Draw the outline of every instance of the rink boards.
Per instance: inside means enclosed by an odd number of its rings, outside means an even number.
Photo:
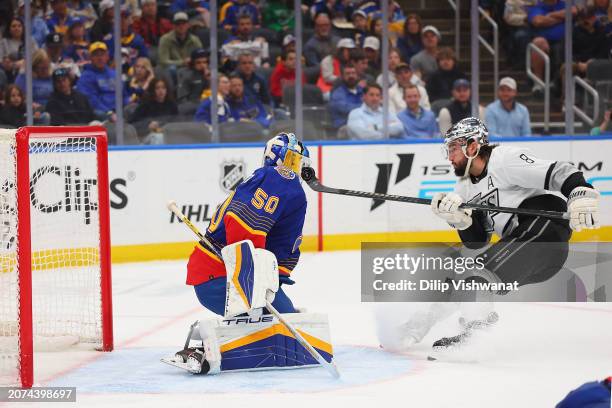
[[[216,207],[237,184],[260,166],[263,144],[250,144],[146,147],[114,147],[109,153],[112,249],[114,262],[160,259],[178,259],[187,257],[193,247],[193,235],[165,208],[168,200],[175,200],[196,226],[204,231]],[[457,179],[442,154],[440,142],[427,140],[414,143],[400,142],[313,142],[309,144],[313,167],[324,184],[335,187],[428,198],[438,191],[451,191]],[[361,241],[455,241],[457,234],[431,213],[427,206],[401,203],[377,202],[367,199],[317,194],[310,190],[304,182],[308,203],[302,250],[359,249]],[[602,192],[601,211],[603,228],[595,232],[574,234],[574,240],[612,241],[612,159],[609,154],[612,149],[612,138],[574,137],[548,137],[541,138],[499,139],[501,144],[528,147],[538,157],[559,161],[568,160],[577,165],[587,180]]]

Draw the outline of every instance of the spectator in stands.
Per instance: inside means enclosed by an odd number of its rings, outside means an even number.
[[[471,93],[471,83],[466,79],[460,79],[455,81],[452,92],[453,100],[448,106],[441,109],[438,116],[438,122],[441,133],[444,135],[452,125],[465,118],[472,116]],[[479,118],[484,118],[484,109],[479,105]]]
[[[393,86],[396,82],[395,71],[396,69],[402,62],[401,56],[399,50],[396,48],[391,48],[389,51],[388,66],[389,80],[388,78],[389,83],[389,87]],[[376,81],[382,88],[383,84],[383,76],[382,72],[377,77]]]
[[[188,71],[182,77],[182,81],[179,87],[179,101],[182,105],[183,102],[196,103],[199,105],[201,97],[204,91],[210,88],[209,53],[202,48],[199,48],[194,50],[191,54],[190,62]]]
[[[597,127],[593,128],[590,133],[595,136],[612,134],[612,126],[609,124],[611,123],[612,109],[608,109],[604,114],[603,120],[601,124]]]
[[[364,90],[363,98],[363,104],[350,112],[347,122],[347,129],[349,137],[356,139],[381,139],[385,138],[383,121],[384,119],[382,107],[382,88],[377,84],[373,83],[368,85]],[[401,135],[403,131],[403,126],[394,113],[390,112],[387,117],[388,131],[390,137],[397,137]]]
[[[430,109],[430,100],[426,89],[422,86],[414,83],[412,79],[417,76],[413,75],[411,67],[407,64],[402,62],[396,67],[395,72],[396,83],[389,88],[389,108],[394,112],[399,112],[406,109],[404,94],[404,89],[411,85],[415,85],[419,93],[419,101],[421,108],[428,110]]]
[[[43,110],[53,90],[53,85],[51,77],[51,62],[45,50],[40,50],[35,51],[32,57],[32,97],[34,109],[38,109]],[[24,92],[26,91],[26,78],[25,73],[20,73],[15,80],[15,84]]]
[[[282,46],[282,50],[287,51],[295,51],[296,47],[296,41],[295,37],[291,34],[287,34],[283,37]]]
[[[366,13],[364,11],[357,9],[352,14],[351,18],[354,28],[354,32],[353,37],[356,44],[361,48],[365,39],[368,35],[368,22]]]
[[[276,65],[271,75],[270,86],[271,95],[276,106],[280,105],[282,98],[283,88],[287,86],[292,86],[295,82],[296,78],[296,74],[295,70],[296,66],[296,53],[293,51],[283,52],[281,55],[281,62]],[[303,74],[302,79],[302,83],[305,83],[305,77]]]
[[[505,45],[508,56],[508,64],[512,67],[523,68],[525,63],[525,58],[527,46],[531,38],[530,28],[527,19],[527,8],[536,4],[537,0],[506,0],[503,18],[507,26],[508,33],[505,37]]]
[[[595,15],[597,18],[596,28],[603,30],[610,40],[612,34],[612,6],[610,0],[594,0]]]
[[[205,27],[209,27],[210,15],[208,1],[202,0],[174,0],[170,7],[170,13],[174,15],[179,12],[186,13],[191,24],[195,26]]]
[[[324,13],[321,13],[316,16],[314,21],[315,25],[314,29],[315,31],[313,36],[306,43],[304,47],[304,55],[307,66],[318,66],[324,57],[335,53],[336,49],[336,45],[340,38],[332,33],[332,28],[331,21],[328,15]]]
[[[267,0],[262,14],[263,26],[272,30],[279,34],[293,31],[295,25],[293,5],[292,3],[289,7],[289,2],[282,0]]]
[[[112,34],[113,29],[114,9],[113,11],[114,4],[114,0],[102,0],[98,6],[100,16],[93,25],[90,31],[90,40],[93,42],[105,42]]]
[[[164,68],[170,70],[174,78],[176,78],[176,70],[181,67],[185,67],[189,65],[191,52],[194,50],[202,47],[200,40],[194,35],[189,33],[190,24],[187,14],[183,12],[178,12],[173,16],[174,29],[161,37],[158,53],[159,64]]]
[[[491,135],[508,137],[531,136],[531,129],[529,112],[526,106],[516,101],[517,89],[517,83],[513,78],[505,77],[500,80],[497,94],[498,99],[487,106],[485,112],[485,123]]]
[[[528,16],[528,20],[532,27],[534,36],[533,43],[544,52],[549,55],[551,62],[551,76],[553,79],[557,77],[558,69],[562,60],[564,51],[565,17],[565,1],[559,0],[541,0],[534,6],[529,8]],[[544,76],[545,64],[543,59],[536,53],[532,51],[531,56],[533,70],[537,76],[543,80]],[[534,84],[533,92],[544,92],[543,88],[538,84]],[[577,9],[573,6],[573,14],[575,15]]]
[[[599,23],[594,8],[588,7],[578,11],[573,32],[573,61],[578,63],[578,71],[584,75],[586,71],[586,66],[589,61],[593,59],[606,59],[610,54],[609,39],[605,32],[605,27]]]
[[[221,23],[225,29],[233,31],[238,28],[239,21],[241,16],[248,16],[252,22],[252,26],[259,28],[261,23],[260,14],[257,6],[252,3],[248,0],[232,0],[232,5],[227,10],[225,20]]]
[[[47,36],[46,43],[44,50],[46,51],[51,63],[51,72],[53,72],[59,68],[65,68],[69,70],[72,78],[80,77],[80,71],[78,66],[68,57],[64,53],[64,42],[61,34],[57,33],[52,33]]]
[[[457,64],[454,51],[448,47],[441,47],[438,53],[437,58],[439,69],[430,75],[426,88],[431,102],[432,101],[451,98],[452,94],[453,83],[458,79],[463,78],[467,78],[465,74],[457,68]]]
[[[365,39],[364,44],[364,50],[366,57],[368,61],[368,67],[367,72],[371,77],[376,78],[380,74],[381,70],[381,64],[379,51],[380,49],[380,42],[378,38],[373,36],[370,36]]]
[[[365,87],[370,82],[374,82],[374,77],[368,74],[368,60],[363,50],[359,48],[350,51],[350,64],[356,68],[358,77],[360,82],[360,86]]]
[[[254,26],[250,15],[245,14],[238,17],[238,24],[236,30],[236,35],[228,39],[226,43],[222,46],[223,55],[227,57],[229,61],[225,63],[226,71],[231,71],[235,69],[239,55],[246,52],[250,53],[255,57],[254,61],[257,66],[269,67],[269,46],[265,38],[261,36],[255,36],[253,32]]]
[[[54,90],[50,97],[46,107],[47,112],[50,114],[50,124],[54,126],[82,124],[87,124],[95,119],[93,110],[86,96],[78,91],[73,89],[69,70],[60,67],[53,72],[53,82]]]
[[[82,93],[88,98],[91,105],[98,120],[109,120],[112,122],[116,122],[115,105],[115,81],[118,80],[115,69],[108,67],[109,56],[106,44],[102,42],[95,42],[90,45],[89,52],[91,60],[90,64],[84,66],[82,74],[77,83],[77,90]],[[129,104],[129,98],[125,87],[123,87],[123,95],[124,105]]]
[[[375,14],[371,19],[369,23],[368,32],[368,37],[371,36],[377,38],[381,43],[382,39],[383,23],[382,17],[382,14]]]
[[[93,6],[89,0],[67,0],[68,13],[73,19],[78,20],[83,22],[86,28],[90,28],[94,23],[98,17]]]
[[[148,49],[142,37],[137,33],[133,32],[132,25],[133,21],[130,9],[126,6],[122,6],[120,27],[121,31],[121,40],[122,52],[127,52],[127,61],[124,61],[128,68],[131,67],[137,58],[148,57]],[[104,42],[107,44],[109,54],[114,56],[114,37],[111,35],[109,39]]]
[[[437,61],[438,45],[441,39],[441,35],[438,29],[434,26],[428,25],[423,28],[422,33],[422,40],[424,48],[410,59],[410,64],[416,75],[420,77],[425,82],[427,82],[429,76],[438,69]]]
[[[150,131],[157,131],[160,127],[160,118],[178,115],[178,108],[173,96],[170,85],[165,78],[154,78],[149,84],[143,97],[140,101],[129,122],[134,123],[144,121],[150,121],[148,125]]]
[[[132,29],[141,36],[148,47],[154,46],[158,46],[161,37],[173,29],[172,23],[167,19],[158,14],[157,4],[157,0],[143,0],[141,4],[142,6],[142,13],[140,17],[133,22]]]
[[[241,53],[238,58],[238,63],[236,73],[243,81],[246,93],[249,93],[256,97],[259,102],[266,105],[270,105],[270,96],[267,85],[265,80],[255,72],[255,64],[253,55],[246,53]]]
[[[227,99],[229,94],[230,84],[228,77],[224,74],[220,74],[218,78],[217,116],[218,118],[218,123],[222,123],[233,120]],[[211,114],[212,104],[212,100],[210,96],[203,100],[198,108],[194,118],[195,121],[200,122],[205,122],[210,125],[212,122]]]
[[[64,35],[67,31],[69,27],[73,22],[80,18],[75,18],[70,16],[68,12],[68,8],[66,0],[52,0],[50,1],[53,12],[48,16],[46,21],[48,28],[51,33],[58,33]]]
[[[346,125],[348,116],[351,111],[361,106],[363,97],[363,88],[359,84],[359,77],[356,69],[353,65],[349,64],[342,67],[342,72],[341,83],[331,93],[328,108],[330,112],[333,126],[336,130],[345,125]]]
[[[245,92],[243,80],[239,75],[232,75],[230,78],[230,90],[228,100],[231,114],[235,121],[255,121],[267,129],[271,123],[271,115],[268,115],[264,106],[255,96]]]
[[[150,60],[146,57],[142,57],[137,59],[132,68],[131,78],[128,78],[127,85],[127,90],[130,103],[135,103],[139,101],[149,87],[150,83],[155,78],[153,67]]]
[[[32,9],[31,13],[32,17],[32,37],[35,40],[38,47],[42,47],[44,45],[46,38],[49,33],[48,27],[45,21],[41,16],[37,15],[37,6],[33,1],[31,4]],[[17,15],[22,21],[25,21],[25,0],[19,0],[18,2]]]
[[[349,62],[351,50],[356,48],[355,42],[349,38],[342,38],[337,45],[337,52],[333,55],[329,55],[323,58],[321,64],[320,75],[316,84],[323,93],[325,99],[328,100],[330,93],[341,74],[341,66],[345,65]]]
[[[403,90],[406,108],[398,113],[398,120],[402,123],[404,130],[402,138],[427,138],[440,137],[440,133],[435,115],[431,110],[423,109],[420,102],[420,93],[417,85],[409,84]]]
[[[5,93],[4,104],[0,111],[0,124],[15,127],[25,126],[26,122],[26,104],[25,97],[20,88],[13,84],[10,84],[6,89]],[[34,114],[40,116],[40,111]]]
[[[19,71],[24,66],[25,48],[25,32],[23,22],[18,18],[12,18],[6,27],[2,38],[0,38],[0,61],[7,77],[8,82],[13,82]],[[37,48],[35,44],[32,44],[35,50]]]
[[[66,36],[66,40],[63,49],[63,56],[70,59],[78,66],[82,66],[90,61],[88,51],[89,43],[86,38],[86,34],[84,25],[82,21],[75,21],[69,28]]]
[[[420,17],[416,14],[409,14],[405,21],[403,29],[403,35],[397,39],[397,47],[399,50],[403,61],[409,62],[411,58],[423,49],[423,44],[421,35],[422,23]]]

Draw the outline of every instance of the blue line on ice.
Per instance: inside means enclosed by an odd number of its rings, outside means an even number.
[[[173,355],[176,349],[154,348],[134,348],[119,350],[106,354],[93,362],[61,377],[46,385],[51,386],[74,386],[81,392],[106,393],[110,392],[131,393],[177,393],[296,392],[310,392],[335,390],[347,387],[365,385],[375,382],[392,379],[410,372],[414,367],[414,363],[408,357],[369,347],[349,346],[334,347],[335,361],[342,375],[341,380],[333,380],[326,371],[320,368],[281,370],[272,370],[256,372],[224,373],[214,376],[194,376],[177,368],[161,363],[160,358]]]

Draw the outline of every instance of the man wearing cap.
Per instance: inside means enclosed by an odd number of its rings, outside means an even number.
[[[201,48],[197,48],[191,54],[188,72],[181,76],[182,80],[178,88],[178,98],[180,103],[185,102],[191,102],[197,105],[199,105],[201,97],[203,91],[210,88],[209,52]]]
[[[208,0],[173,0],[170,6],[169,11],[172,16],[179,12],[183,12],[186,13],[191,24],[195,26],[203,26],[208,27],[210,20],[209,4]]]
[[[441,40],[441,35],[438,29],[433,26],[429,25],[422,28],[422,40],[424,49],[419,52],[410,59],[410,64],[415,73],[424,81],[427,82],[429,76],[438,69],[437,57],[439,40]]]
[[[526,106],[515,101],[517,93],[517,83],[512,77],[505,77],[500,80],[497,94],[499,98],[487,106],[485,112],[485,123],[491,135],[508,137],[527,136],[531,136],[531,129],[529,112]]]
[[[52,33],[47,36],[46,40],[45,51],[46,51],[51,63],[51,69],[54,71],[59,68],[64,68],[68,69],[70,74],[73,78],[80,76],[80,71],[77,65],[70,57],[66,57],[64,51],[63,39],[61,34],[57,33]]]
[[[424,109],[420,106],[420,95],[418,87],[412,84],[403,88],[404,98],[406,108],[398,113],[398,117],[404,128],[403,138],[427,138],[440,137],[440,134],[436,118],[432,111]]]
[[[46,107],[47,112],[51,115],[51,120],[50,124],[54,126],[64,125],[87,124],[95,119],[94,113],[89,102],[87,97],[79,91],[72,89],[72,85],[68,69],[60,68],[53,71],[53,86],[54,90],[50,97]]]
[[[349,61],[351,50],[356,48],[355,43],[351,38],[342,38],[337,44],[337,51],[335,55],[329,55],[323,58],[321,63],[320,75],[316,85],[320,88],[327,100],[332,89],[335,83],[341,76],[341,66],[346,65]]]
[[[192,51],[198,48],[202,48],[201,42],[197,36],[189,33],[190,24],[187,14],[183,12],[178,12],[173,16],[174,29],[161,37],[159,45],[158,56],[159,63],[163,68],[168,69],[175,74],[178,68],[187,66],[190,60],[190,56]]]
[[[377,37],[369,36],[365,38],[363,47],[365,53],[368,60],[368,74],[375,78],[378,76],[381,70],[381,64],[379,52],[380,48],[380,41]]]
[[[236,73],[243,81],[244,87],[246,92],[251,94],[259,100],[262,104],[270,105],[271,102],[267,82],[255,72],[255,68],[256,68],[253,55],[249,53],[243,53],[238,56],[238,61]]]
[[[354,27],[354,32],[353,37],[356,44],[361,48],[365,39],[368,35],[368,22],[366,13],[362,10],[358,9],[352,13],[351,19]]]
[[[384,134],[382,100],[382,90],[380,86],[374,83],[367,86],[364,91],[363,100],[363,104],[350,112],[347,123],[348,136],[354,139],[371,140],[384,139]],[[394,113],[389,112],[387,118],[389,137],[399,137],[403,132],[403,126]]]
[[[363,89],[359,84],[359,77],[356,69],[353,65],[349,64],[342,67],[342,71],[341,84],[334,89],[331,93],[328,108],[330,112],[333,126],[336,130],[345,125],[346,125],[348,116],[351,111],[361,106],[363,97]]]
[[[452,97],[452,101],[448,106],[441,109],[438,116],[438,122],[441,134],[445,134],[452,126],[461,120],[472,116],[471,93],[471,83],[466,79],[458,79],[453,84]],[[479,106],[479,118],[484,118],[484,110],[482,106]]]
[[[88,98],[97,119],[114,121],[116,119],[115,112],[115,82],[117,76],[115,69],[108,67],[109,56],[106,44],[102,42],[93,42],[89,48],[91,63],[85,66],[82,74],[77,83],[77,90],[84,94]],[[123,88],[124,105],[128,105],[129,99],[126,88]]]
[[[157,46],[161,37],[172,30],[172,23],[167,19],[158,15],[157,4],[157,0],[142,0],[141,5],[142,12],[140,18],[136,19],[133,24],[133,30],[141,36],[147,46]]]
[[[335,53],[336,45],[340,38],[332,33],[332,26],[330,18],[326,13],[320,13],[315,17],[314,24],[314,35],[305,43],[303,52],[307,66],[318,66],[325,56]]]
[[[65,0],[51,0],[51,5],[53,12],[48,16],[46,21],[48,28],[51,33],[57,33],[65,35],[70,25],[74,22],[75,18],[71,17],[68,13],[68,8]]]
[[[424,109],[430,110],[430,100],[426,89],[422,86],[414,83],[413,79],[417,77],[412,73],[412,69],[408,64],[401,62],[395,69],[395,75],[396,81],[389,89],[389,108],[394,112],[400,112],[406,109],[406,104],[404,96],[404,89],[409,86],[412,85],[416,86],[419,96],[419,106]]]
[[[114,15],[114,0],[102,0],[98,7],[100,16],[94,23],[90,31],[89,35],[91,42],[105,41],[112,35]]]

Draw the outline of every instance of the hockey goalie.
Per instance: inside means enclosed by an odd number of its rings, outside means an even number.
[[[309,164],[309,151],[292,133],[280,133],[266,143],[263,165],[237,187],[216,210],[204,235],[191,254],[187,267],[187,284],[193,286],[199,302],[207,309],[225,318],[196,321],[190,328],[184,348],[173,356],[162,361],[196,374],[214,374],[225,371],[311,367],[319,364],[328,365],[333,359],[327,317],[319,314],[299,313],[281,286],[295,284],[290,276],[299,259],[307,201],[299,176],[302,167]]]

